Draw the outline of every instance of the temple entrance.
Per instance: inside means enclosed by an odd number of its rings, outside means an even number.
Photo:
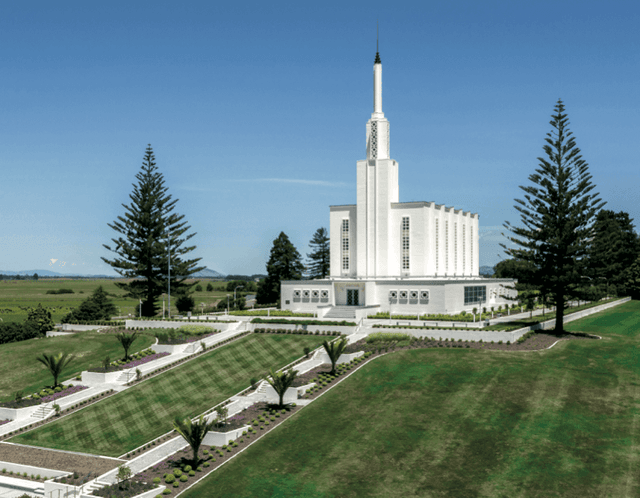
[[[347,289],[347,305],[350,306],[358,306],[359,304],[359,290],[357,289]]]

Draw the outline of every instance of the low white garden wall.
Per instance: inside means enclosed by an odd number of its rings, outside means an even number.
[[[248,431],[250,428],[249,424],[238,429],[236,429],[226,432],[219,432],[209,431],[206,435],[203,441],[203,445],[215,446],[220,447],[220,446],[228,444],[230,440],[234,440],[242,436],[243,431]]]
[[[151,346],[151,349],[157,353],[162,353],[166,352],[170,354],[183,353],[187,347],[192,345],[192,343],[182,343],[184,344],[167,345],[155,344]]]
[[[46,337],[50,337],[65,336],[72,335],[75,333],[73,332],[65,332],[51,331],[47,331],[46,333]]]
[[[7,462],[0,461],[0,469],[6,469],[6,473],[0,475],[1,476],[5,476],[12,477],[7,474],[12,471],[16,474],[22,474],[26,472],[28,476],[34,475],[39,475],[43,478],[48,478],[50,479],[58,477],[70,475],[72,473],[68,472],[55,470],[32,466],[23,465]]]
[[[279,397],[276,391],[271,385],[267,385],[264,392],[263,397],[264,401],[268,403],[279,403]],[[298,388],[291,387],[287,389],[283,398],[283,403],[285,404],[296,403],[298,398]]]
[[[336,363],[337,365],[339,364],[348,363],[354,359],[360,357],[364,355],[364,351],[359,351],[359,352],[348,354],[342,354]],[[321,360],[323,364],[332,364],[329,356],[326,352],[322,351],[313,356],[316,359]]]
[[[353,333],[356,327],[354,326],[340,326],[318,325],[281,324],[276,323],[250,323],[251,330],[259,329],[270,329],[297,330],[302,330],[311,332],[320,331],[336,331],[347,335]]]
[[[0,420],[4,420],[8,419],[13,421],[28,418],[41,406],[39,405],[34,405],[29,407],[21,408],[12,408],[0,407]]]
[[[119,371],[111,372],[103,373],[105,372],[95,372],[83,371],[81,375],[81,382],[90,385],[109,383],[115,383],[117,379],[124,372],[120,370]]]
[[[109,326],[90,325],[68,324],[62,324],[62,331],[80,331],[99,330],[111,327]]]
[[[173,321],[137,320],[126,320],[126,328],[130,329],[133,328],[176,328],[176,329],[189,324],[207,326],[217,330],[224,331],[228,329],[231,326],[236,324],[236,322],[226,323],[222,323],[211,320]]]

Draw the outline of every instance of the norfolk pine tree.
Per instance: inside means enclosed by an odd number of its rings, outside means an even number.
[[[159,308],[158,299],[167,289],[167,284],[169,261],[167,253],[167,242],[170,247],[171,293],[185,292],[191,285],[184,283],[188,276],[205,268],[196,266],[201,258],[182,260],[183,256],[194,250],[195,246],[182,247],[182,244],[192,238],[196,233],[186,234],[190,228],[184,220],[184,216],[172,212],[178,199],[172,201],[162,175],[158,170],[150,144],[146,150],[141,170],[136,176],[138,184],[133,184],[133,191],[130,195],[131,205],[122,204],[126,211],[124,217],[119,215],[115,222],[107,225],[120,235],[112,240],[114,247],[104,244],[106,249],[115,253],[117,257],[112,260],[101,258],[107,263],[120,275],[134,280],[125,283],[119,282],[115,284],[127,292],[126,296],[142,300],[142,315],[147,316],[154,316]]]
[[[269,259],[266,266],[268,275],[259,285],[256,296],[256,300],[260,304],[274,303],[280,299],[280,282],[283,280],[300,280],[304,269],[300,254],[284,232],[281,232],[279,236],[274,240]]]
[[[310,279],[322,279],[328,276],[330,271],[330,240],[326,228],[319,228],[314,234],[309,244],[312,250],[311,254],[307,254],[308,261],[307,268],[307,274]]]
[[[563,103],[560,99],[555,107],[550,124],[553,128],[545,140],[547,144],[543,148],[547,158],[538,158],[539,166],[535,173],[529,176],[529,180],[533,185],[520,187],[525,193],[525,200],[515,199],[515,208],[520,214],[522,226],[516,227],[506,221],[504,227],[513,235],[506,237],[520,247],[508,248],[502,244],[507,254],[517,260],[526,261],[533,264],[532,282],[557,308],[555,329],[557,333],[563,332],[564,309],[566,301],[581,284],[587,265],[587,256],[590,240],[593,236],[593,226],[598,212],[605,203],[591,192],[595,186],[591,181],[587,163],[583,160],[574,138],[568,128],[569,123]]]

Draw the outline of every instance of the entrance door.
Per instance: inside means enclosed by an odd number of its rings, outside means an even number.
[[[359,305],[359,290],[357,289],[347,289],[347,305],[351,306],[355,306]]]

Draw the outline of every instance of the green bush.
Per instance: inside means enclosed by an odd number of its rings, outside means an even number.
[[[195,476],[196,472],[194,470],[190,470],[188,473],[188,475],[192,477],[193,476]],[[187,477],[185,476],[183,475],[183,477]]]
[[[192,466],[190,465],[186,465],[183,470],[185,472],[190,472],[192,470]]]
[[[159,477],[155,477],[152,482],[155,484],[160,484],[161,480]]]
[[[180,482],[187,482],[188,480],[188,476],[185,474],[184,474],[179,478]]]
[[[174,482],[175,480],[175,475],[173,474],[167,474],[165,478],[165,483],[170,484]]]
[[[374,343],[392,341],[402,341],[409,340],[413,337],[407,334],[397,333],[393,333],[377,332],[368,335],[366,341],[368,343]]]

